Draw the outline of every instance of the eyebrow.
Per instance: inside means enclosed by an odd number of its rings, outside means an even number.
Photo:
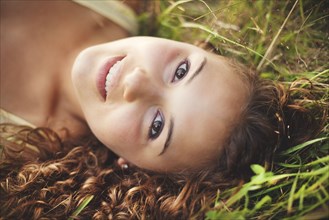
[[[168,131],[167,136],[163,149],[158,156],[160,156],[165,153],[165,152],[170,144],[172,139],[172,136],[174,128],[174,122],[173,117],[171,117]]]
[[[207,60],[205,56],[202,62],[198,68],[192,75],[188,80],[186,84],[190,83],[202,70],[207,62]]]

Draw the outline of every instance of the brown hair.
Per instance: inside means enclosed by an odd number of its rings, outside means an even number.
[[[242,76],[250,89],[250,97],[241,117],[235,125],[229,138],[226,143],[224,153],[219,159],[219,166],[192,173],[159,174],[134,167],[123,169],[114,162],[116,158],[103,146],[92,138],[88,141],[84,140],[78,148],[76,142],[62,142],[54,132],[46,128],[40,128],[34,129],[26,127],[10,125],[1,125],[1,144],[3,148],[0,167],[0,216],[6,219],[19,219],[28,216],[33,219],[40,218],[59,219],[71,217],[84,200],[92,195],[94,199],[73,219],[83,219],[87,218],[100,219],[147,219],[151,218],[162,219],[203,219],[206,211],[212,206],[218,191],[238,184],[240,179],[250,176],[250,164],[257,163],[262,164],[271,162],[276,152],[307,140],[311,138],[319,132],[327,114],[324,104],[317,102],[322,94],[316,89],[320,86],[307,80],[297,81],[288,85],[261,79],[251,71],[230,61],[236,72]],[[31,145],[39,150],[31,152],[27,149]]]
[[[271,163],[274,155],[278,152],[308,140],[317,135],[321,130],[326,119],[327,115],[326,104],[319,101],[322,95],[320,85],[305,79],[301,79],[292,83],[282,83],[260,78],[255,72],[250,70],[233,60],[229,60],[231,67],[241,76],[248,87],[250,94],[246,105],[239,120],[234,126],[234,128],[224,147],[224,152],[219,161],[219,166],[229,175],[236,178],[242,178],[249,177],[251,173],[250,164],[261,164],[265,165]]]
[[[219,174],[209,170],[192,174],[188,176],[180,173],[172,174],[159,174],[134,167],[123,169],[114,163],[112,156],[102,157],[106,148],[98,145],[93,148],[89,146],[78,146],[65,153],[62,142],[52,142],[52,140],[58,139],[57,135],[48,129],[44,128],[35,129],[24,127],[19,128],[24,130],[25,136],[19,130],[16,137],[12,132],[11,138],[17,140],[15,141],[23,146],[28,136],[33,136],[41,130],[45,137],[49,139],[55,149],[59,150],[56,154],[52,154],[52,160],[44,157],[30,158],[23,157],[17,150],[15,158],[12,150],[10,155],[4,146],[5,159],[1,162],[0,201],[0,215],[6,219],[20,219],[28,216],[32,219],[44,218],[55,219],[61,219],[70,217],[82,202],[89,196],[95,196],[90,203],[75,219],[91,218],[96,219],[147,219],[151,218],[162,219],[203,219],[205,212],[215,199],[217,191],[236,184],[224,178]],[[2,131],[13,130],[13,125],[1,125]],[[17,162],[23,166],[14,166]]]

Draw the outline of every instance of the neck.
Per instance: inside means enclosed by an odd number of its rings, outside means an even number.
[[[1,70],[1,78],[5,78],[6,82],[1,82],[1,94],[7,94],[1,97],[1,107],[25,119],[35,125],[49,127],[58,132],[63,137],[68,135],[67,131],[70,131],[69,136],[85,135],[89,130],[71,82],[71,69],[75,59],[81,50],[92,45],[124,37],[127,33],[101,16],[72,2],[61,1],[33,2],[25,2],[14,3],[6,1],[1,3],[1,25],[4,30],[1,34],[1,43],[4,47],[0,52],[6,51],[5,56],[1,56]],[[19,85],[15,89],[13,85]],[[98,24],[103,25],[101,29]]]

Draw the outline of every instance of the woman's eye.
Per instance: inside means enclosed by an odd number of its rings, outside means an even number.
[[[172,82],[175,82],[180,80],[186,76],[188,72],[189,68],[189,63],[186,59],[184,62],[179,65],[175,72],[174,76],[172,80]]]
[[[149,138],[151,139],[155,139],[160,135],[162,130],[164,126],[164,120],[162,115],[159,110],[157,112],[153,121],[150,127],[149,134]]]

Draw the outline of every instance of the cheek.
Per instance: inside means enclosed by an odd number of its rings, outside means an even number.
[[[102,112],[95,114],[93,118],[88,121],[94,134],[99,140],[116,153],[119,153],[126,150],[138,147],[140,130],[139,127],[139,121],[135,118],[130,116],[137,115],[126,109],[118,110],[110,110]]]
[[[93,71],[99,56],[99,50],[97,46],[93,46],[95,47],[90,47],[80,52],[80,53],[76,58],[73,65],[72,70],[72,74],[74,81],[78,81],[85,78],[89,76],[92,71]]]

